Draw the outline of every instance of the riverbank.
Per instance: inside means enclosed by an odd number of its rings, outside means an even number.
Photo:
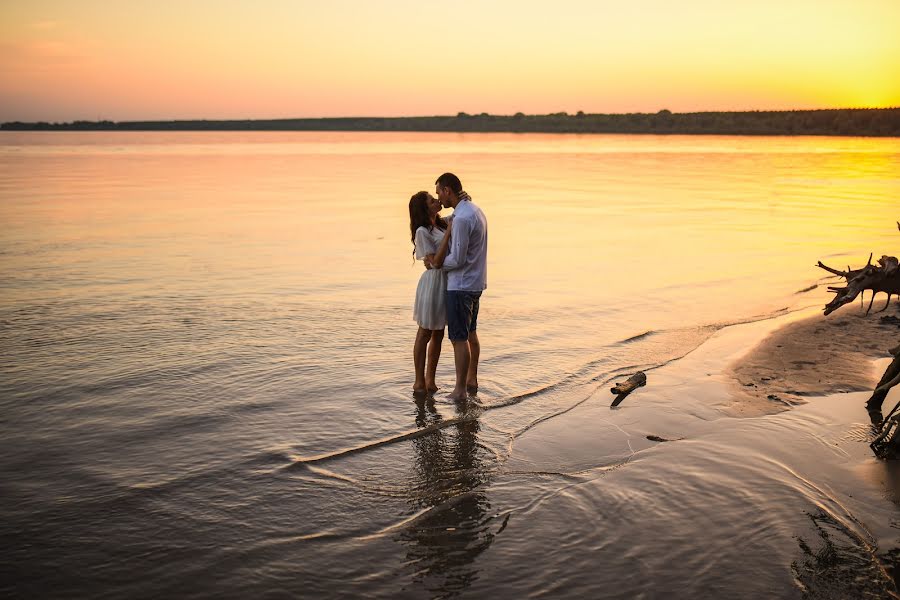
[[[519,112],[513,115],[469,114],[462,111],[455,116],[309,118],[284,119],[137,121],[79,121],[59,123],[41,122],[8,122],[0,124],[0,130],[17,131],[366,131],[514,133],[581,133],[683,135],[796,135],[900,137],[900,108],[868,109],[836,109],[780,111],[729,111],[677,113],[664,109],[653,113],[601,114],[560,112],[543,115],[527,115]]]
[[[735,420],[773,417],[790,409],[821,401],[829,405],[861,396],[858,406],[842,410],[848,428],[869,425],[864,404],[890,359],[888,349],[896,345],[900,332],[899,312],[893,305],[883,314],[864,317],[858,309],[848,308],[845,312],[824,318],[817,307],[725,327],[683,358],[646,370],[649,383],[627,397],[619,407],[611,409],[610,383],[626,379],[627,373],[594,388],[587,400],[517,436],[510,458],[511,468],[534,468],[556,472],[598,464],[598,456],[609,456],[609,465],[664,441],[689,439],[723,427],[732,427]],[[896,391],[892,391],[885,404],[891,407]]]
[[[729,366],[726,373],[733,378],[733,397],[728,406],[729,411],[737,415],[750,416],[775,412],[809,401],[814,397],[846,392],[872,391],[881,375],[872,365],[873,360],[888,357],[888,349],[894,347],[900,338],[900,311],[896,300],[886,312],[865,316],[860,308],[854,305],[826,318],[819,314],[788,324],[769,335],[744,356]]]

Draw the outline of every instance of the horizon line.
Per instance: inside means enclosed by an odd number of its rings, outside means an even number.
[[[77,123],[133,123],[156,122],[180,122],[199,121],[203,122],[256,121],[336,120],[349,119],[410,119],[471,117],[488,116],[492,117],[541,116],[592,116],[596,115],[613,116],[670,114],[674,115],[758,113],[785,113],[839,111],[887,111],[900,109],[899,105],[886,107],[842,107],[820,108],[769,109],[717,110],[674,111],[664,108],[657,111],[611,112],[591,112],[579,111],[572,113],[561,111],[545,113],[525,113],[520,111],[508,114],[482,112],[472,113],[461,111],[456,114],[429,114],[393,116],[376,116],[368,115],[268,117],[253,117],[215,118],[201,117],[147,118],[111,119],[100,117],[94,120],[81,118],[60,121],[54,120],[10,120],[0,121],[0,125],[42,123],[56,124]]]

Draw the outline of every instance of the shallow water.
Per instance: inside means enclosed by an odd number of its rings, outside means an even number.
[[[842,535],[861,557],[885,556],[897,543],[873,531],[896,520],[896,506],[872,482],[863,507],[838,507],[848,490],[834,491],[848,470],[881,468],[867,457],[862,413],[825,404],[761,419],[727,420],[704,399],[660,395],[652,406],[609,412],[607,382],[617,374],[664,364],[686,355],[727,325],[826,302],[822,281],[815,260],[841,266],[896,249],[896,199],[900,186],[900,141],[870,139],[337,133],[15,134],[0,135],[0,297],[2,437],[4,569],[17,574],[3,590],[24,595],[243,596],[284,591],[304,595],[443,596],[506,593],[575,597],[603,593],[625,597],[725,593],[797,596],[802,591],[804,551],[796,537],[813,542],[821,523]],[[449,168],[458,173],[491,222],[490,272],[481,311],[482,363],[478,401],[459,408],[443,398],[417,406],[411,399],[412,295],[419,272],[412,264],[406,209],[409,196]],[[452,352],[447,343],[438,379],[446,389],[452,384]],[[671,370],[672,390],[695,381]],[[657,446],[646,434],[686,438]],[[665,367],[691,373],[688,358]]]

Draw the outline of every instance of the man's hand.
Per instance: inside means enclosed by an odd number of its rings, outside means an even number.
[[[426,269],[430,269],[434,268],[433,263],[433,259],[434,255],[433,254],[425,255],[424,262]]]

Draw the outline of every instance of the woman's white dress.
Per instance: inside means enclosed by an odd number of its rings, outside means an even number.
[[[446,324],[446,300],[447,276],[445,272],[440,269],[426,269],[420,277],[417,288],[413,312],[413,318],[421,328],[432,330],[442,330]],[[436,227],[430,230],[425,227],[419,227],[415,236],[415,256],[417,260],[422,260],[427,255],[436,253],[444,236],[445,232]]]

